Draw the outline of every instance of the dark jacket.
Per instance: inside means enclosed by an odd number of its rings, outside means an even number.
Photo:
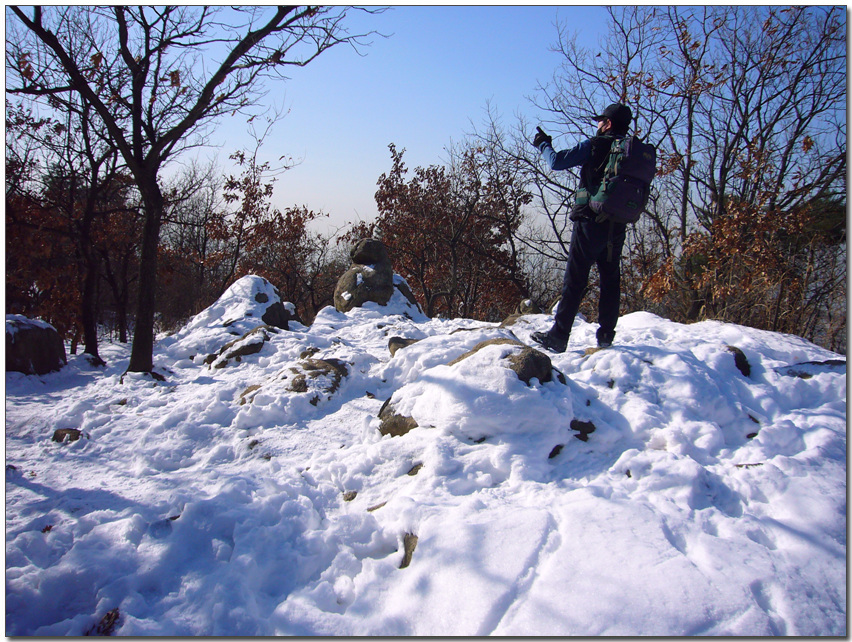
[[[551,145],[545,143],[541,145],[541,152],[553,170],[562,170],[574,167],[581,166],[579,188],[586,188],[590,193],[594,194],[600,186],[606,165],[609,152],[613,139],[621,136],[609,134],[599,135],[585,140],[570,150],[554,151]],[[575,203],[569,218],[574,221],[582,219],[594,219],[596,215],[586,204]]]

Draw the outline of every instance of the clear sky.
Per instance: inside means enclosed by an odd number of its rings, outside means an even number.
[[[603,8],[562,6],[397,6],[379,15],[353,15],[348,24],[352,33],[375,30],[390,37],[374,37],[361,57],[345,45],[326,52],[305,68],[292,70],[290,80],[269,85],[266,103],[282,105],[288,112],[263,143],[263,157],[273,161],[286,154],[302,162],[277,178],[273,203],[280,209],[299,204],[329,214],[333,226],[376,217],[374,195],[378,178],[391,167],[388,143],[407,149],[404,159],[408,168],[444,163],[446,147],[483,123],[487,103],[511,123],[517,111],[534,115],[526,97],[533,94],[538,81],[546,81],[560,64],[560,55],[549,50],[557,39],[556,20],[564,20],[586,46],[595,46],[606,27],[606,14]],[[236,148],[250,143],[243,120],[227,117],[213,136],[222,146],[217,153],[220,164],[230,171],[228,155]]]

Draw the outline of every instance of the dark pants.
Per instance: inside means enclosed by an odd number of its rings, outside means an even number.
[[[559,338],[567,340],[587,286],[592,264],[597,265],[600,278],[599,323],[598,339],[612,342],[619,313],[620,299],[620,257],[626,234],[626,225],[621,223],[600,223],[587,219],[580,219],[574,223],[567,265],[564,277],[560,303],[557,308],[551,333]],[[609,253],[610,228],[612,224],[612,234],[611,261]]]

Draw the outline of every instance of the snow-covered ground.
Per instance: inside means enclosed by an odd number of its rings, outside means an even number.
[[[597,326],[577,320],[568,353],[549,356],[566,379],[527,385],[505,367],[511,345],[492,345],[453,365],[446,365],[487,338],[515,337],[528,344],[531,332],[550,327],[547,315],[528,315],[510,328],[469,320],[428,320],[396,296],[387,307],[371,304],[344,315],[326,307],[312,326],[251,335],[244,343],[261,343],[260,352],[204,364],[205,358],[261,323],[242,298],[264,291],[264,283],[249,276],[180,332],[158,341],[154,360],[165,381],[127,373],[128,346],[102,345],[105,370],[74,356],[61,372],[40,377],[6,373],[6,635],[53,636],[107,630],[130,636],[373,635],[625,635],[846,635],[846,364],[793,366],[842,358],[799,338],[714,322],[682,325],[642,312],[620,318],[615,347],[587,354]],[[381,436],[377,415],[388,398],[397,409],[420,425],[401,437]],[[345,365],[346,376],[308,370],[318,360]],[[58,443],[51,438],[60,427],[83,431],[78,441]],[[387,342],[394,336],[421,340],[390,355]],[[751,371],[743,375],[729,346],[741,349]]]

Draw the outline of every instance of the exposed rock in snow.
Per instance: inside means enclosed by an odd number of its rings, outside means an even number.
[[[348,312],[352,309],[362,307],[368,303],[375,303],[381,306],[388,306],[395,294],[399,293],[407,300],[409,307],[422,314],[414,296],[404,279],[393,272],[392,262],[384,245],[375,239],[360,239],[351,250],[352,265],[338,280],[334,294],[334,307],[340,312]]]
[[[51,325],[40,320],[32,319],[20,315],[6,314],[6,345],[5,367],[7,371],[15,371],[30,375],[43,375],[60,369],[68,362],[64,343],[55,328]]]
[[[299,330],[305,327],[298,320],[298,316],[292,303],[281,301],[278,291],[270,282],[259,276],[249,275],[241,278],[228,288],[216,302],[191,319],[186,326],[171,336],[160,338],[157,349],[167,353],[169,357],[177,359],[197,359],[201,363],[211,354],[218,353],[236,338],[244,338],[257,328],[268,325],[285,330]]]

